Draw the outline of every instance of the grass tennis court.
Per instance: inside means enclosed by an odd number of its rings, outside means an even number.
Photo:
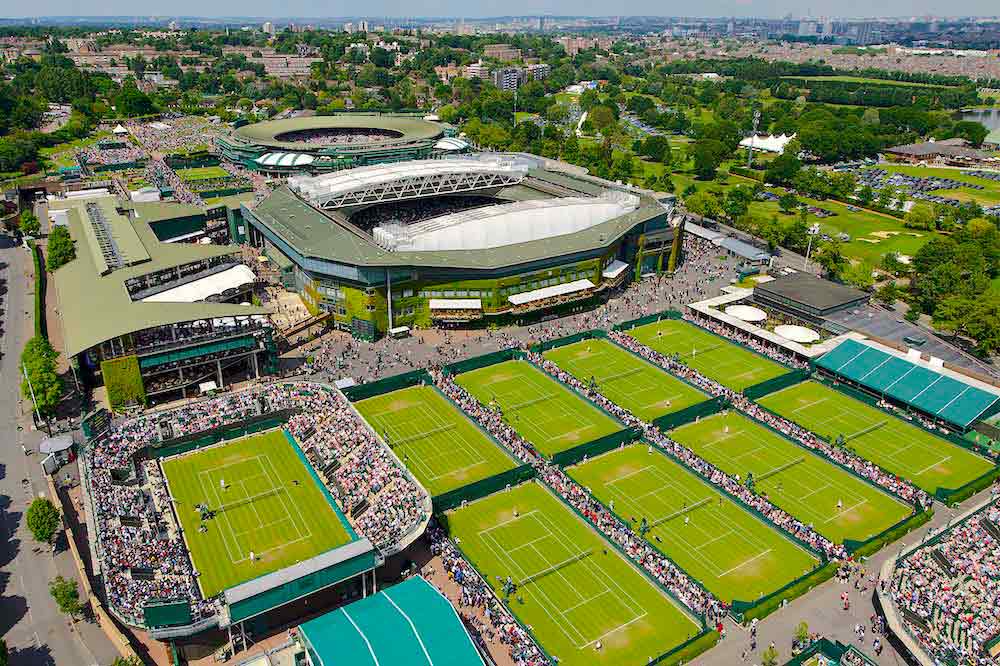
[[[458,539],[461,549],[501,597],[508,575],[518,588],[510,598],[510,607],[523,623],[530,626],[544,649],[564,666],[580,666],[594,664],[641,666],[698,633],[700,627],[670,599],[574,513],[540,485],[531,481],[508,491],[497,493],[447,514],[450,534]]]
[[[932,493],[939,488],[958,488],[989,471],[993,466],[989,461],[946,440],[818,382],[808,381],[767,396],[758,401],[765,407],[832,441],[840,435],[845,436],[846,446],[868,460]]]
[[[708,399],[704,394],[666,372],[605,339],[596,338],[553,349],[544,353],[545,357],[587,385],[593,379],[601,393],[618,405],[627,409],[640,419],[649,422],[666,414],[672,413]]]
[[[455,380],[483,404],[498,403],[507,422],[542,454],[549,456],[621,430],[623,426],[602,411],[526,361],[515,360],[489,366],[457,375]]]
[[[231,178],[230,173],[220,166],[209,166],[205,167],[199,167],[177,170],[176,173],[181,180],[187,182],[225,178]]]
[[[280,429],[164,460],[162,465],[193,562],[200,575],[197,579],[205,597],[211,597],[232,586],[300,562],[350,542],[352,537],[305,462]],[[199,502],[206,505],[215,515],[203,521],[196,506]]]
[[[356,405],[360,413],[384,439],[433,497],[516,467],[516,463],[456,407],[431,386],[415,386],[359,401]]]
[[[625,332],[641,343],[665,355],[679,354],[683,363],[727,387],[739,391],[745,388],[787,373],[789,369],[685,321],[672,319],[663,320],[634,328]]]
[[[817,566],[819,558],[793,542],[657,450],[650,453],[647,445],[631,445],[605,454],[568,470],[571,477],[592,491],[595,497],[624,519],[631,521],[637,533],[644,517],[650,526],[646,539],[699,581],[715,595],[727,602],[738,600],[749,602],[778,589]]]
[[[671,432],[670,436],[725,472],[745,479],[749,473],[753,473],[757,492],[766,496],[775,504],[814,528],[821,534],[838,543],[847,539],[863,541],[885,530],[911,513],[910,507],[824,459],[811,453],[770,430],[735,412],[725,412],[681,427]]]

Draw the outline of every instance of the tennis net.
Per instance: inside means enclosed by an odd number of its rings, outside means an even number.
[[[455,424],[446,424],[411,436],[396,440],[389,440],[389,444],[393,448],[409,443],[430,437],[440,433],[452,430],[455,428]]]
[[[710,502],[712,498],[705,498],[687,507],[682,508],[667,515],[659,518],[653,521],[649,524],[650,528],[655,527],[673,519],[684,515]]]
[[[541,578],[555,572],[587,557],[593,552],[590,550],[586,550],[570,557],[569,558],[528,576],[517,583],[519,587],[524,586]]]
[[[641,367],[636,367],[631,369],[596,379],[597,384],[605,384],[640,373],[644,369]]]
[[[264,492],[246,497],[242,499],[233,501],[233,502],[221,505],[215,512],[222,512],[240,507],[265,498],[276,495],[280,493],[285,492],[285,488],[279,486]]]
[[[510,405],[505,411],[510,412],[520,410],[551,399],[556,396],[554,393]]]
[[[759,475],[754,479],[757,481],[761,481],[786,470],[804,461],[805,457],[804,456],[795,459]]]
[[[685,353],[679,353],[679,357],[683,359],[695,357],[702,354],[705,354],[714,350],[727,346],[728,343],[721,342],[716,344],[707,346],[703,348],[693,348],[692,351]]]
[[[888,420],[883,420],[852,434],[845,437],[845,443],[874,431],[884,426],[888,423]]]

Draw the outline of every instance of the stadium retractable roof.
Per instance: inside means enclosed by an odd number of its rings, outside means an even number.
[[[483,661],[450,603],[422,577],[416,576],[371,596],[299,625],[301,634],[314,664],[318,666],[369,666],[405,664],[409,666],[483,666]]]
[[[816,365],[880,394],[885,395],[962,429],[968,428],[973,422],[994,412],[1000,407],[1000,395],[995,389],[987,391],[987,386],[970,378],[964,380],[958,373],[930,367],[924,363],[919,363],[861,341],[846,340],[816,361]]]

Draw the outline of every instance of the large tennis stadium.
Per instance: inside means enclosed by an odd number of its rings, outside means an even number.
[[[321,173],[374,164],[404,161],[460,152],[468,147],[467,143],[453,137],[455,130],[448,125],[419,117],[390,115],[344,114],[333,116],[319,116],[288,118],[245,125],[218,139],[217,146],[223,157],[252,170],[278,175],[298,173]]]
[[[243,207],[248,241],[285,269],[285,284],[299,293],[314,313],[326,312],[337,326],[369,340],[395,328],[434,325],[480,325],[525,320],[538,315],[588,306],[604,298],[631,277],[665,268],[673,236],[673,198],[589,176],[579,168],[527,154],[477,154],[370,166],[314,176],[296,176],[254,208]]]

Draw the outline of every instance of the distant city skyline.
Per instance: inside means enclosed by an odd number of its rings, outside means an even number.
[[[260,0],[218,0],[212,3],[208,12],[205,3],[194,0],[180,0],[167,4],[145,0],[105,0],[99,4],[80,0],[38,0],[17,6],[18,12],[0,15],[0,18],[35,17],[151,16],[156,17],[184,16],[209,18],[226,17],[278,18],[282,17],[325,18],[344,16],[445,18],[462,17],[472,20],[493,16],[544,15],[603,17],[608,15],[680,17],[692,16],[692,9],[697,9],[697,18],[779,18],[788,14],[803,18],[823,17],[856,19],[885,17],[905,18],[929,15],[957,17],[988,17],[1000,15],[996,0],[955,0],[947,4],[947,14],[940,13],[944,7],[937,0],[887,0],[874,4],[867,0],[704,0],[693,7],[690,3],[677,1],[639,0],[614,5],[593,0],[513,0],[500,7],[493,3],[471,3],[460,0],[428,0],[419,3],[397,0],[374,0],[363,5],[364,15],[356,12],[363,7],[327,3],[314,0],[288,0],[280,3]],[[609,9],[621,10],[613,14]]]

